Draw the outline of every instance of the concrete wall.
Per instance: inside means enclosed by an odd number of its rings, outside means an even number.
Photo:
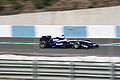
[[[99,8],[89,9],[79,10],[63,11],[46,12],[34,13],[20,14],[16,15],[4,16],[0,16],[0,25],[120,25],[120,6],[115,6],[115,7]]]
[[[68,38],[120,38],[120,26],[112,25],[0,25],[0,37],[39,37],[47,35],[51,35],[53,37],[61,37],[63,35]]]

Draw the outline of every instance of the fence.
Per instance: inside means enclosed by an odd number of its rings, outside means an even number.
[[[5,78],[20,79],[24,79],[41,80],[120,80],[120,62],[116,62],[102,61],[74,61],[58,60],[49,60],[45,59],[37,60],[38,59],[33,60],[23,59],[24,60],[16,59],[0,59],[0,78]]]

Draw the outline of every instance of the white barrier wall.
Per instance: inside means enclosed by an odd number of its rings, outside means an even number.
[[[6,16],[0,16],[0,25],[6,25],[4,24],[9,25],[120,25],[120,6],[116,6],[114,7],[99,8],[89,9],[78,10],[64,11],[56,11],[46,12],[32,13],[22,14]]]
[[[91,25],[87,27],[87,37],[90,38],[116,38],[116,29],[115,31],[116,28],[112,25],[108,25],[110,26],[102,25],[103,26],[99,25],[95,26],[97,25]]]
[[[34,37],[32,38],[37,37],[39,37],[47,35],[51,35],[53,37],[61,37],[63,35],[67,38],[120,38],[120,26],[112,25],[18,25],[14,26],[10,25],[1,25],[0,28],[0,37]]]
[[[0,37],[12,37],[12,27],[9,26],[11,25],[0,25]]]

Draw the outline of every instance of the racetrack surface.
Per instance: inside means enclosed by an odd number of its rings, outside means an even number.
[[[67,49],[61,48],[50,48],[40,49],[38,44],[0,44],[0,52],[12,52],[27,53],[38,53],[38,55],[42,53],[43,54],[50,54],[48,55],[53,54],[71,54],[69,55],[74,54],[81,54],[95,56],[120,56],[120,47],[118,46],[100,46],[100,48],[96,49],[80,49],[66,48]],[[0,38],[0,41],[39,41],[39,39],[35,38]],[[118,43],[120,40],[120,39],[89,39],[95,42],[111,42],[116,43],[114,42]]]

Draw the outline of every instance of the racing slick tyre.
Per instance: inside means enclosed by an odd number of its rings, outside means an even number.
[[[99,48],[99,45],[95,45],[95,48]]]
[[[39,45],[41,49],[42,47],[42,49],[45,48],[47,46],[47,42],[45,41],[41,41]]]
[[[79,49],[81,45],[79,42],[76,42],[73,46],[75,49]]]

